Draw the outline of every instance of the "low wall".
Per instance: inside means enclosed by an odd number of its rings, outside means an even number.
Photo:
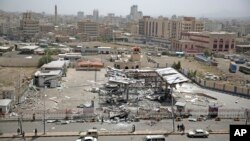
[[[250,98],[250,88],[242,86],[236,86],[229,84],[223,84],[216,81],[209,80],[205,80],[198,77],[197,77],[193,79],[194,82],[200,86],[206,88],[219,91],[221,92],[228,93],[239,96],[243,96],[249,98]],[[187,77],[186,73],[183,72],[187,72],[187,70],[181,70],[181,73]]]

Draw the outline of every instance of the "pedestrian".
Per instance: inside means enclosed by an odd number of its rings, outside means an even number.
[[[183,122],[180,126],[180,131],[183,131]]]
[[[17,129],[17,133],[19,136],[20,132],[20,128]]]
[[[37,128],[35,128],[34,133],[35,131],[35,136],[37,136]]]
[[[25,132],[23,130],[22,136],[25,141]]]
[[[185,133],[185,126],[183,125],[182,129],[183,127],[183,133]]]
[[[135,125],[133,125],[132,128],[132,132],[135,132]]]
[[[177,127],[177,131],[180,131],[180,125],[178,123]]]

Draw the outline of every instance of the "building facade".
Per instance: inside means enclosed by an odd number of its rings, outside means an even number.
[[[99,35],[99,28],[98,23],[88,20],[84,21],[80,21],[77,23],[78,33],[84,33],[86,36],[88,41],[89,40],[97,40],[97,38]]]
[[[33,17],[31,12],[25,12],[27,13],[23,13],[23,16],[21,21],[20,22],[20,28],[22,32],[23,37],[26,38],[31,39],[29,38],[35,37],[33,36],[39,32],[39,21],[37,20]]]
[[[150,37],[162,38],[172,40],[172,39],[177,40],[181,39],[181,33],[186,32],[192,31],[199,32],[203,31],[204,27],[204,26],[203,22],[195,19],[195,17],[185,17],[169,19],[162,17],[160,17],[156,19],[152,18],[149,16],[144,16],[143,18],[139,20],[139,35]]]
[[[187,54],[191,54],[202,53],[205,51],[207,51],[215,53],[224,52],[233,52],[235,49],[235,41],[236,35],[235,33],[223,32],[185,32],[187,33],[182,33],[182,37],[181,40],[174,41],[172,44],[173,47],[175,51],[183,51]]]

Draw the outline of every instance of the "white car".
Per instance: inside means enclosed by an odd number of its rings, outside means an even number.
[[[81,139],[77,139],[76,141],[97,141],[97,138],[91,137],[92,136],[87,136]]]
[[[196,129],[192,131],[189,131],[187,134],[188,137],[202,137],[207,138],[209,136],[209,132],[206,131],[202,129]]]
[[[189,116],[188,121],[192,122],[196,122],[198,120],[196,118],[190,117]]]

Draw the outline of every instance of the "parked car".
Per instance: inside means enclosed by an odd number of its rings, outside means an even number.
[[[197,121],[197,118],[190,117],[189,116],[188,121],[195,122]]]
[[[209,136],[209,132],[202,129],[196,129],[192,131],[189,131],[187,134],[188,137],[202,137],[207,138]]]

